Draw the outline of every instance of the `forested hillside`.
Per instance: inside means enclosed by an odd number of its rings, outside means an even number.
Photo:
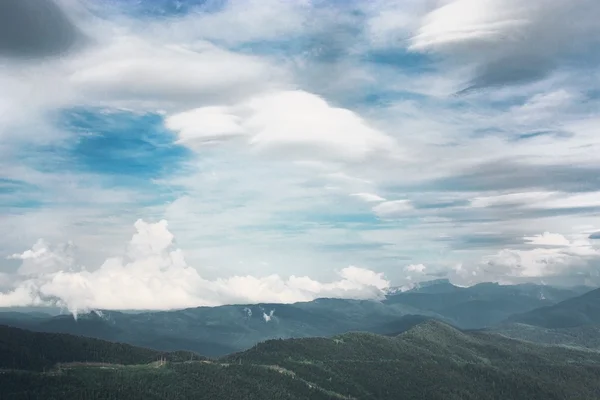
[[[258,344],[251,349],[216,360],[183,360],[183,356],[164,363],[141,362],[153,358],[153,352],[140,349],[126,349],[132,358],[114,359],[121,364],[138,356],[140,361],[137,365],[102,364],[69,364],[37,373],[38,362],[22,366],[22,370],[6,369],[0,375],[3,399],[188,399],[275,399],[395,399],[484,400],[491,399],[562,400],[566,399],[591,400],[600,398],[600,354],[558,347],[542,346],[513,340],[489,333],[463,333],[445,324],[428,320],[395,337],[388,337],[367,333],[350,333],[328,338],[273,340]],[[69,342],[82,339],[66,335],[48,335],[47,339],[38,337],[48,345],[63,340],[65,354],[60,360],[77,358],[78,352],[68,356],[69,348],[77,349],[81,344],[70,346]],[[100,353],[111,354],[114,345],[99,341],[88,341],[89,345]],[[26,336],[22,343],[15,336],[10,336],[11,344],[26,354],[30,345]]]
[[[508,323],[494,327],[492,331],[508,337],[538,343],[542,343],[552,345],[560,345],[572,347],[580,347],[600,351],[600,325],[589,325],[567,328],[546,328],[537,326],[518,323]]]
[[[600,324],[600,289],[596,289],[583,295],[560,302],[554,305],[532,310],[526,313],[514,315],[508,320],[516,322],[548,328],[571,328],[580,326]]]
[[[29,331],[0,325],[0,369],[30,370],[41,371],[52,367],[59,363],[85,362],[92,363],[106,363],[127,365],[148,363],[162,359],[176,361],[201,358],[200,356],[187,352],[166,353],[119,343],[114,343],[96,339],[64,334],[29,332]]]

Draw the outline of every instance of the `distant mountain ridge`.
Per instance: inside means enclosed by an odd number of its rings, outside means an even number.
[[[509,318],[509,322],[516,322],[548,328],[571,328],[580,326],[600,324],[600,288],[589,292],[581,296],[569,299],[553,305],[533,310],[526,313],[515,315]]]
[[[539,343],[584,348],[600,351],[600,289],[596,289],[579,296],[552,305],[539,308],[523,313],[519,313],[511,316],[501,323],[488,330],[512,338]]]
[[[247,349],[259,342],[276,338],[328,337],[351,331],[364,331],[388,335],[397,335],[419,323],[433,319],[464,329],[479,329],[494,326],[515,314],[554,304],[581,294],[582,288],[570,290],[529,284],[525,285],[506,286],[495,284],[482,284],[464,288],[453,285],[446,280],[439,280],[409,291],[391,294],[381,301],[330,299],[325,298],[303,303],[287,304],[266,303],[251,305],[235,305],[215,307],[200,307],[181,310],[132,314],[113,311],[94,312],[81,315],[76,321],[69,315],[52,316],[0,313],[0,323],[41,332],[68,333],[153,348],[162,351],[188,350],[208,356],[219,356]]]

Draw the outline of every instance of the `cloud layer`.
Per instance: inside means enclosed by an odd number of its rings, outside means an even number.
[[[91,270],[77,263],[73,256],[72,244],[52,248],[41,239],[31,249],[9,257],[23,261],[13,278],[12,289],[0,294],[0,307],[43,305],[56,305],[67,308],[75,314],[79,311],[96,309],[129,310],[158,310],[227,304],[269,302],[288,303],[311,300],[321,297],[372,299],[380,298],[389,284],[382,274],[366,269],[351,266],[339,270],[339,280],[328,282],[318,282],[306,276],[291,276],[287,279],[277,275],[258,277],[248,275],[208,280],[200,275],[201,268],[193,268],[186,263],[182,250],[173,247],[174,236],[167,228],[167,221],[163,220],[153,224],[138,220],[135,224],[136,232],[131,239],[124,256],[108,258],[99,268]]]

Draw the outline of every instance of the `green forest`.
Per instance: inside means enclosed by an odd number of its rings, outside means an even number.
[[[0,347],[2,399],[314,399],[525,399],[529,400],[576,399],[600,399],[600,353],[555,346],[547,346],[514,340],[492,333],[464,333],[440,322],[426,321],[395,337],[384,336],[368,333],[350,333],[328,338],[315,338],[272,340],[261,343],[248,350],[217,359],[206,359],[188,352],[165,353],[126,345],[62,334],[35,333],[14,328],[0,327]]]

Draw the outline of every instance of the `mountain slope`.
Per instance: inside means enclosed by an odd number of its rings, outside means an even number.
[[[148,363],[163,358],[171,360],[197,358],[201,357],[190,353],[181,352],[177,353],[164,353],[152,350],[119,343],[115,343],[94,339],[65,334],[31,332],[26,330],[0,325],[0,369],[40,370],[51,367],[58,363],[83,362],[92,362],[122,364],[133,364]]]
[[[341,394],[358,398],[497,399],[533,399],[598,398],[600,389],[594,381],[600,377],[600,354],[543,346],[517,341],[486,333],[464,333],[439,322],[428,321],[394,338],[383,338],[377,335],[352,333],[338,336],[331,339],[322,338],[294,339],[262,343],[243,353],[227,357],[230,362],[275,364],[323,387]]]
[[[397,293],[388,297],[384,303],[389,304],[410,306],[421,311],[417,314],[434,313],[456,326],[467,329],[476,329],[494,325],[503,321],[515,313],[520,313],[556,303],[582,294],[588,288],[579,288],[565,289],[531,284],[513,285],[500,285],[496,283],[482,283],[466,288],[454,286],[446,280],[439,280],[403,293]]]
[[[385,324],[395,322],[407,314],[413,314],[420,311],[404,305],[387,305],[377,301],[329,299],[319,299],[311,302],[291,304],[268,304],[203,307],[172,311],[131,314],[109,311],[80,315],[77,320],[65,315],[39,320],[32,320],[0,318],[6,324],[36,331],[70,333],[107,340],[123,342],[168,351],[185,349],[209,356],[218,356],[246,349],[261,341],[277,338],[328,336],[354,330],[372,330],[383,333],[390,333]],[[424,312],[433,316],[437,314]]]
[[[546,328],[571,328],[580,326],[600,324],[600,289],[597,289],[580,296],[563,301],[554,305],[537,309],[521,314],[510,317],[508,321],[538,326]]]
[[[330,338],[310,338],[266,341],[247,351],[216,360],[186,361],[175,359],[165,364],[111,365],[70,365],[44,373],[27,371],[3,371],[0,375],[3,399],[129,399],[252,399],[256,400],[383,399],[495,400],[506,399],[549,400],[568,399],[591,400],[600,397],[600,353],[588,352],[556,347],[541,346],[512,340],[488,333],[464,333],[439,322],[427,321],[396,337],[388,337],[367,333],[349,333]],[[82,340],[70,335],[29,333],[50,346],[60,335],[65,342]],[[27,354],[31,341],[12,336],[12,344],[23,354]],[[101,341],[90,341],[92,349],[112,345]],[[140,354],[140,361],[144,361],[145,354]]]

